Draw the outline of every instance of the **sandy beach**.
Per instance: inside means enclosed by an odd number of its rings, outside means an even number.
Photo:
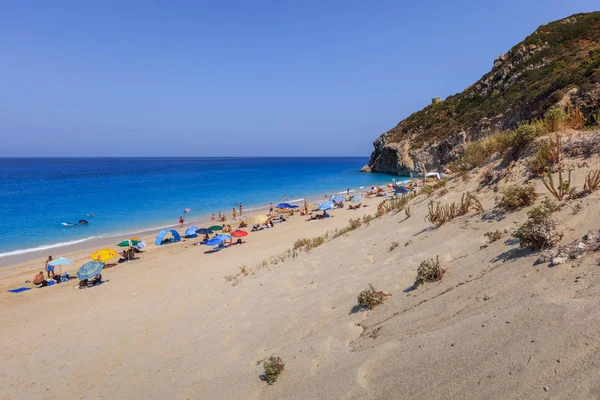
[[[391,212],[306,252],[276,262],[299,238],[312,238],[348,225],[348,219],[375,213],[379,197],[360,210],[337,210],[329,220],[307,222],[298,215],[272,229],[251,233],[243,245],[204,255],[205,247],[192,246],[193,240],[156,247],[151,244],[140,260],[105,269],[107,284],[80,291],[71,283],[14,294],[5,291],[34,276],[23,264],[2,269],[2,326],[0,398],[13,399],[113,398],[236,399],[381,399],[385,398],[474,399],[490,398],[533,399],[557,398],[586,399],[600,397],[598,355],[600,351],[598,302],[600,277],[595,254],[557,266],[534,265],[539,254],[522,249],[508,234],[491,244],[483,233],[497,230],[511,232],[527,218],[526,209],[489,220],[471,212],[436,229],[425,220],[429,200],[458,202],[465,191],[476,193],[486,210],[494,209],[494,188],[480,187],[477,169],[467,183],[456,177],[429,197],[422,195],[411,201],[411,215]],[[561,243],[570,243],[599,226],[597,207],[600,196],[595,192],[581,200],[581,210],[574,214],[571,203],[554,214],[567,231]],[[447,272],[443,280],[413,288],[418,264],[437,255]],[[384,304],[372,310],[357,310],[357,294],[370,284],[390,294]],[[263,372],[262,361],[273,354],[285,361],[285,370],[273,386],[259,379]],[[597,156],[573,174],[573,182],[580,188],[588,170],[599,167]],[[519,166],[513,168],[500,186],[525,182]],[[532,181],[538,193],[548,193],[539,181]],[[84,260],[86,252],[70,254],[77,260]]]

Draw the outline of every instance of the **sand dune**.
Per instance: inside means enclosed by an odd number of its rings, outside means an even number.
[[[597,307],[600,290],[597,254],[551,268],[544,264],[533,266],[538,254],[522,250],[509,236],[490,244],[483,233],[494,230],[513,230],[526,219],[526,210],[505,214],[502,219],[485,220],[472,212],[436,229],[424,221],[428,199],[422,196],[414,200],[410,219],[404,213],[388,214],[319,247],[278,264],[257,268],[261,261],[288,250],[299,237],[313,237],[346,225],[351,217],[375,212],[376,202],[358,212],[339,210],[331,220],[308,223],[297,217],[271,230],[250,234],[247,244],[209,255],[187,242],[149,249],[142,260],[105,270],[109,283],[86,291],[67,285],[30,291],[18,296],[2,293],[1,398],[88,398],[265,399],[474,399],[599,398],[600,314]],[[566,226],[565,244],[600,226],[598,191],[583,199],[579,214],[566,207],[554,215]],[[412,288],[420,262],[437,255],[448,272],[442,281]],[[357,294],[370,283],[391,294],[384,304],[372,310],[355,311]],[[281,356],[287,366],[274,386],[261,381],[262,360],[271,355]],[[463,192],[476,190],[479,182],[475,176],[469,183],[452,180],[442,201],[458,200]],[[494,191],[488,187],[477,194],[486,209],[493,208]],[[4,280],[3,286],[14,284],[21,274]],[[573,179],[582,181],[586,168],[582,168]],[[510,180],[518,184],[524,180],[517,172]],[[536,181],[539,194],[547,190]],[[238,274],[244,265],[250,274]],[[238,273],[236,280],[224,279]],[[399,246],[390,251],[393,240]]]

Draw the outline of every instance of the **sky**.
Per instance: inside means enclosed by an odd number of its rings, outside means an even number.
[[[576,13],[600,10],[598,0],[410,1],[357,1],[353,0],[259,1],[25,1],[0,1],[0,156],[369,156],[373,140],[412,113],[429,104],[433,98],[459,93],[491,69],[494,59],[531,34],[539,25]]]

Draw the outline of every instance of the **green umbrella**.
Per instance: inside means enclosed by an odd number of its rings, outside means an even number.
[[[122,247],[128,247],[136,245],[141,242],[140,241],[140,240],[131,239],[127,239],[117,244],[117,246]]]
[[[207,229],[210,229],[212,231],[221,231],[223,229],[222,226],[216,225],[214,226],[212,226]]]

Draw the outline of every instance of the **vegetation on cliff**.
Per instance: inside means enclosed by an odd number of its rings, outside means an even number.
[[[588,122],[598,123],[597,102],[600,85],[600,12],[578,14],[540,27],[531,35],[495,61],[493,69],[474,84],[461,93],[449,97],[443,101],[432,104],[408,117],[387,133],[385,143],[396,143],[405,139],[410,140],[412,149],[418,149],[426,143],[443,139],[450,135],[470,128],[488,119],[511,115],[501,122],[501,129],[512,128],[519,121],[541,118],[567,95],[574,95],[580,100],[576,105],[584,114]],[[585,96],[596,91],[595,95]]]

